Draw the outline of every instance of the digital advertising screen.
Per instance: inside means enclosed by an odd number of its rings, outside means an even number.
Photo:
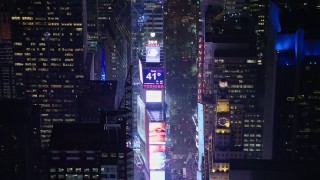
[[[146,145],[144,142],[141,142],[140,145],[140,151],[141,157],[143,161],[146,165],[147,166],[148,166],[148,162],[147,158],[149,157],[149,154],[147,154],[148,151],[146,149],[147,146]]]
[[[162,91],[160,90],[146,90],[146,102],[151,103],[161,103],[162,101]]]
[[[140,96],[137,96],[137,106],[138,104],[137,113],[137,125],[138,133],[141,138],[144,142],[146,141],[146,137],[145,122],[145,105],[143,101]]]
[[[165,152],[165,148],[166,150],[165,145],[150,145],[149,149],[150,151],[150,153],[161,152]]]
[[[165,180],[165,171],[150,171],[150,180]]]
[[[199,147],[198,149],[199,155],[198,165],[198,169],[201,173],[202,157],[202,156],[204,152],[204,131],[203,133],[204,125],[204,108],[203,104],[199,103],[198,104],[197,112],[198,116],[198,143]]]
[[[164,87],[164,69],[144,69],[143,72],[143,86],[145,89],[152,88],[159,88],[163,89]]]
[[[166,135],[165,126],[165,122],[150,122],[149,125],[149,144],[165,144],[165,133]]]
[[[142,68],[143,70],[142,65],[142,64],[140,60],[139,61],[139,77],[142,84],[143,82],[143,75]]]
[[[165,167],[165,162],[166,158],[165,151],[165,145],[150,145],[150,163],[150,169],[164,169]]]
[[[160,47],[158,46],[146,46],[146,62],[153,63],[159,63],[160,61]]]

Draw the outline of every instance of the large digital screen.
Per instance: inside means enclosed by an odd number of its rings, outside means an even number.
[[[142,84],[143,82],[143,78],[142,65],[141,61],[139,59],[139,77]]]
[[[160,90],[146,90],[146,102],[151,103],[158,103],[162,102],[162,91]]]
[[[160,61],[160,47],[158,46],[146,46],[146,62],[157,63],[161,62]]]
[[[164,169],[165,167],[165,162],[166,158],[165,151],[165,145],[151,145],[149,146],[150,150],[150,169]]]
[[[198,167],[198,171],[200,171],[201,173],[202,158],[204,151],[204,131],[203,133],[204,125],[204,108],[203,104],[199,103],[198,104],[197,112],[198,118],[198,146],[199,144],[198,150],[199,154]]]
[[[149,88],[164,88],[164,70],[162,69],[156,69],[158,70],[152,69],[144,69],[143,72],[143,87],[148,89]]]
[[[152,144],[165,144],[165,132],[166,134],[165,127],[165,122],[150,122],[149,125],[149,143]]]
[[[165,152],[166,148],[165,145],[150,145],[149,150],[150,148],[150,153],[161,152]]]
[[[150,171],[150,180],[165,180],[165,171]]]
[[[137,96],[137,106],[138,104],[137,113],[137,125],[138,133],[141,138],[144,142],[146,141],[146,137],[145,122],[145,114],[146,110],[145,109],[145,105],[143,101],[140,96]]]

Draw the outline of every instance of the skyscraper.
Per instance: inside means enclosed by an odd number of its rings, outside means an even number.
[[[138,63],[139,71],[139,84],[140,92],[137,98],[137,129],[140,141],[140,150],[138,158],[142,160],[142,165],[141,169],[146,179],[155,180],[160,180],[165,179],[165,162],[166,158],[165,149],[166,149],[165,142],[166,131],[165,130],[166,125],[165,118],[165,82],[164,57],[163,28],[163,1],[153,0],[149,0],[142,3],[143,11],[142,9],[143,14],[141,18],[145,18],[145,20],[141,21],[141,31],[139,32],[141,36],[140,48],[137,49],[139,57]]]
[[[107,112],[101,116],[102,120],[108,120],[100,123],[85,123],[63,124],[55,124],[53,130],[52,139],[50,142],[49,157],[48,161],[49,173],[48,179],[100,179],[108,179],[131,180],[133,179],[132,163],[133,153],[131,149],[126,146],[126,123],[117,121],[119,117],[116,110],[112,112]]]
[[[17,4],[16,5],[15,11],[11,18],[12,22],[13,42],[13,53],[17,93],[17,97],[26,98],[31,100],[33,104],[39,105],[41,108],[40,116],[41,124],[41,138],[42,146],[46,147],[48,144],[53,123],[60,122],[70,123],[76,121],[76,114],[75,99],[77,91],[83,82],[84,76],[83,66],[84,62],[83,42],[82,5],[82,1],[69,0],[65,1],[57,0],[52,1],[32,0]]]
[[[13,63],[12,52],[12,37],[10,21],[10,13],[11,3],[4,1],[6,2],[1,2],[0,9],[0,81],[0,98],[11,98],[15,97],[14,75]]]
[[[272,22],[270,25],[271,30],[269,35],[270,39],[270,54],[275,56],[270,56],[270,61],[274,63],[270,68],[270,76],[275,75],[273,87],[274,89],[272,99],[274,102],[274,106],[269,107],[274,113],[272,119],[268,119],[267,123],[268,127],[273,126],[273,131],[266,132],[268,139],[265,143],[268,148],[268,157],[284,160],[314,160],[319,159],[319,143],[318,139],[320,134],[318,130],[320,126],[319,122],[320,112],[318,107],[319,103],[319,58],[320,52],[318,49],[320,41],[319,28],[313,27],[313,19],[320,20],[320,13],[316,6],[307,6],[308,3],[303,6],[288,6],[278,5],[271,1],[270,6],[270,15]]]
[[[202,30],[203,44],[199,46],[198,77],[198,101],[203,103],[206,108],[204,119],[204,147],[206,150],[203,155],[203,160],[202,178],[228,179],[229,163],[229,159],[241,159],[245,158],[256,159],[262,157],[263,143],[263,108],[264,86],[264,70],[263,65],[264,55],[263,51],[264,41],[262,41],[264,32],[264,8],[265,4],[262,2],[224,1],[204,1],[201,10],[203,26]],[[227,98],[221,98],[221,89],[220,84],[226,80],[228,88],[223,91]],[[221,107],[224,107],[228,109],[221,112]],[[220,121],[225,123],[221,126]]]
[[[127,73],[131,64],[131,37],[130,30],[131,20],[129,12],[131,11],[131,2],[124,0],[86,0],[86,8],[84,22],[84,26],[87,30],[86,45],[87,50],[86,54],[86,75],[89,76],[90,80],[117,80],[118,86],[117,90],[120,97],[124,94],[125,78],[126,80]]]

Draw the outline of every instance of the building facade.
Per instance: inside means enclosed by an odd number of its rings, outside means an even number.
[[[0,60],[0,98],[15,98],[14,71],[13,65],[12,50],[12,37],[10,21],[10,4],[12,3],[7,2],[3,2],[0,6]]]
[[[1,179],[8,180],[17,180],[22,178],[28,180],[40,180],[42,176],[41,171],[43,171],[41,161],[40,135],[39,116],[39,107],[34,105],[30,101],[24,100],[17,100],[8,99],[4,100],[0,100],[1,113],[0,128],[0,173]]]
[[[199,46],[198,60],[198,101],[203,103],[209,108],[207,112],[208,116],[205,117],[204,122],[206,128],[204,146],[207,151],[203,154],[202,169],[198,179],[229,179],[229,159],[257,159],[262,158],[263,146],[263,124],[264,120],[263,111],[264,85],[264,41],[262,41],[264,36],[265,4],[262,2],[245,2],[241,1],[232,2],[228,1],[222,2],[218,1],[203,1],[201,5],[202,22],[203,24],[201,35],[204,39]],[[228,126],[224,125],[222,129],[219,124],[220,121],[226,121]],[[223,81],[227,82],[227,88],[223,90],[221,87]],[[227,107],[222,113],[220,107]]]
[[[107,117],[102,117],[107,120],[106,122],[96,123],[62,124],[55,124],[53,130],[52,141],[50,141],[50,148],[48,154],[48,161],[49,175],[48,179],[114,179],[125,180],[133,179],[133,151],[126,147],[126,131],[125,122],[116,122],[117,116],[109,116],[107,111]],[[87,133],[83,133],[85,130]]]
[[[77,91],[84,80],[83,66],[84,62],[83,43],[82,2],[70,0],[71,1],[49,1],[51,2],[32,0],[25,3],[23,7],[18,6],[22,4],[17,4],[15,11],[11,18],[12,22],[13,42],[13,53],[17,93],[17,97],[31,99],[33,103],[41,107],[40,117],[41,123],[41,139],[43,147],[47,148],[53,123],[62,122],[70,123],[76,121],[76,112],[75,99]]]
[[[272,121],[273,129],[273,135],[268,134],[268,139],[271,137],[273,143],[267,147],[272,148],[272,158],[279,160],[312,160],[319,159],[319,142],[316,140],[319,136],[318,128],[319,110],[318,106],[319,102],[319,53],[318,49],[320,36],[318,34],[318,29],[312,26],[312,21],[299,21],[299,19],[320,19],[320,13],[316,6],[298,6],[290,5],[292,11],[287,11],[287,6],[280,5],[272,2],[270,12],[276,16],[272,17],[270,36],[274,38],[269,51],[274,55],[271,60],[274,64],[273,68],[269,68],[276,75],[274,79],[274,93],[272,97],[274,104],[272,108],[274,113]],[[271,125],[269,121],[268,125]]]
[[[137,128],[140,141],[140,151],[139,156],[142,161],[141,171],[143,172],[145,179],[155,180],[156,179],[165,179],[165,166],[166,156],[165,152],[166,148],[166,133],[165,129],[166,125],[165,114],[165,84],[164,55],[163,30],[163,2],[154,0],[143,1],[143,14],[141,17],[141,40],[142,45],[139,54],[139,82],[140,84],[139,89],[139,94],[137,97]]]

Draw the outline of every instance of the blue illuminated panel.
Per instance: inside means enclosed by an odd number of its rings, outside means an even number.
[[[156,69],[158,70],[152,69],[144,69],[143,72],[143,88],[148,89],[150,88],[155,89],[163,89],[164,87],[164,70],[162,69]]]
[[[204,122],[203,115],[204,117],[203,110],[203,104],[199,103],[198,104],[198,137],[198,147],[199,155],[197,175],[197,180],[201,180],[202,178],[202,171],[201,167],[202,163],[202,156],[204,152],[204,132],[203,130],[204,124],[203,120]]]
[[[106,81],[106,72],[105,57],[105,50],[102,46],[100,49],[100,72],[101,70],[100,75],[100,80],[104,81],[105,79]]]

